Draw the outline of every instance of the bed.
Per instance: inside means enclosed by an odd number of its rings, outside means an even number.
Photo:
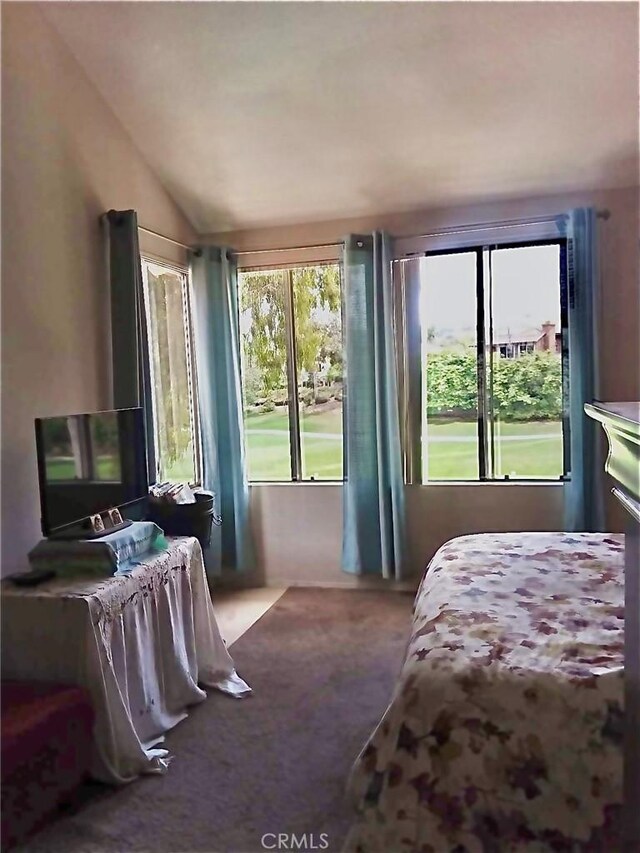
[[[512,851],[618,850],[622,793],[624,565],[624,537],[604,534],[520,533],[470,535],[451,540],[438,551],[425,573],[414,604],[412,633],[391,703],[354,764],[347,789],[357,812],[344,849],[358,853],[504,853]]]

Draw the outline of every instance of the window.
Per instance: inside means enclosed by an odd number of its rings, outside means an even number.
[[[186,481],[194,485],[200,482],[200,473],[195,400],[195,383],[188,277],[186,270],[168,266],[143,258],[142,262],[149,341],[157,470],[158,480]]]
[[[394,261],[394,276],[404,285],[408,355],[406,384],[411,408],[420,407],[420,414],[410,415],[411,431],[407,443],[412,479],[424,482],[443,480],[562,479],[567,473],[568,422],[564,415],[568,389],[564,242],[481,247],[447,252],[428,253],[421,257]]]
[[[329,263],[274,270],[243,270],[239,276],[240,322],[242,345],[242,376],[245,436],[249,481],[284,481],[341,480],[343,476],[342,419],[342,338],[340,270],[338,265]]]

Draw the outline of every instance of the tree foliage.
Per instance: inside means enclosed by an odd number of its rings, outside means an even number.
[[[243,338],[245,401],[250,405],[260,396],[267,396],[286,386],[287,376],[286,315],[286,277],[283,271],[257,271],[244,273],[241,280],[240,297],[240,310],[243,317]],[[335,265],[311,266],[291,270],[296,350],[296,365],[299,376],[307,375],[313,384],[315,374],[327,361],[334,377],[342,373],[342,344],[339,317],[341,295],[339,268]],[[252,388],[247,389],[247,378]]]
[[[331,321],[336,319],[334,315],[340,311],[340,282],[338,266],[333,265],[293,269],[292,274],[294,313],[296,343],[297,369],[311,374],[316,371],[322,358],[323,349],[328,353],[327,346],[329,342]],[[324,312],[324,319],[319,319],[318,312]]]
[[[191,428],[187,358],[184,333],[183,295],[181,276],[172,272],[155,275],[148,271],[150,322],[153,366],[154,370],[158,455],[165,469],[171,468],[178,460],[189,459],[192,438]]]
[[[281,271],[273,272],[249,272],[243,274],[240,295],[240,312],[248,314],[247,323],[248,331],[244,332],[243,337],[245,364],[248,368],[257,368],[260,373],[262,388],[264,392],[286,385],[286,350],[285,295]]]
[[[269,401],[278,405],[287,399],[286,272],[277,270],[242,273],[240,291],[243,337],[243,385],[246,405]],[[291,269],[296,351],[296,365],[300,382],[308,387],[301,392],[301,401],[317,402],[319,391],[315,380],[321,369],[328,383],[341,383],[343,371],[342,332],[340,318],[340,273],[336,264]],[[562,416],[562,380],[560,359],[553,353],[532,353],[515,359],[493,358],[493,397],[495,414],[503,420],[556,419]],[[436,352],[428,356],[426,372],[427,393],[426,404],[428,413],[462,417],[477,410],[478,387],[476,354],[472,348]],[[430,339],[435,338],[435,330],[429,330]]]
[[[560,359],[553,353],[538,352],[510,359],[493,356],[493,399],[495,415],[506,421],[557,419],[562,416],[562,379]],[[426,383],[427,412],[431,415],[456,415],[477,410],[477,363],[475,351],[447,351],[431,354],[427,358]]]

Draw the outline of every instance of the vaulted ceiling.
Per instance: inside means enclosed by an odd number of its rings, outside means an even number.
[[[395,3],[307,2],[77,2],[42,4],[42,9],[179,205],[199,231],[208,232],[331,219],[584,188],[632,186],[638,181],[638,7],[636,3],[422,2]]]

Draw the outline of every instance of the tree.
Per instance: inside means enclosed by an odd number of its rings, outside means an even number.
[[[240,293],[240,310],[244,318],[247,330],[243,334],[243,345],[245,365],[261,370],[262,390],[265,394],[286,384],[286,337],[285,314],[285,295],[282,279],[282,273],[276,272],[250,272],[242,274]]]
[[[319,351],[319,360],[329,364],[328,376],[329,382],[341,382],[343,377],[343,347],[341,321],[339,316],[333,316],[329,322],[322,328],[322,339]]]
[[[243,273],[241,279],[240,298],[243,332],[243,348],[245,377],[252,368],[260,372],[262,393],[266,396],[286,386],[287,374],[286,310],[286,273],[279,271]],[[307,374],[315,389],[317,375],[322,363],[328,359],[331,366],[342,361],[339,315],[340,305],[340,277],[337,265],[310,266],[291,270],[296,349],[296,366],[299,374]]]
[[[263,389],[262,376],[259,368],[253,365],[245,364],[243,371],[243,391],[245,404],[249,406],[255,405],[260,399],[263,393]]]
[[[149,319],[150,335],[155,384],[154,404],[156,408],[158,455],[165,471],[187,455],[192,440],[187,359],[184,332],[184,314],[182,280],[178,274],[171,272],[155,274],[148,270]]]
[[[436,341],[438,336],[437,328],[434,326],[428,326],[426,330],[426,338],[423,339],[428,343],[432,343]]]

